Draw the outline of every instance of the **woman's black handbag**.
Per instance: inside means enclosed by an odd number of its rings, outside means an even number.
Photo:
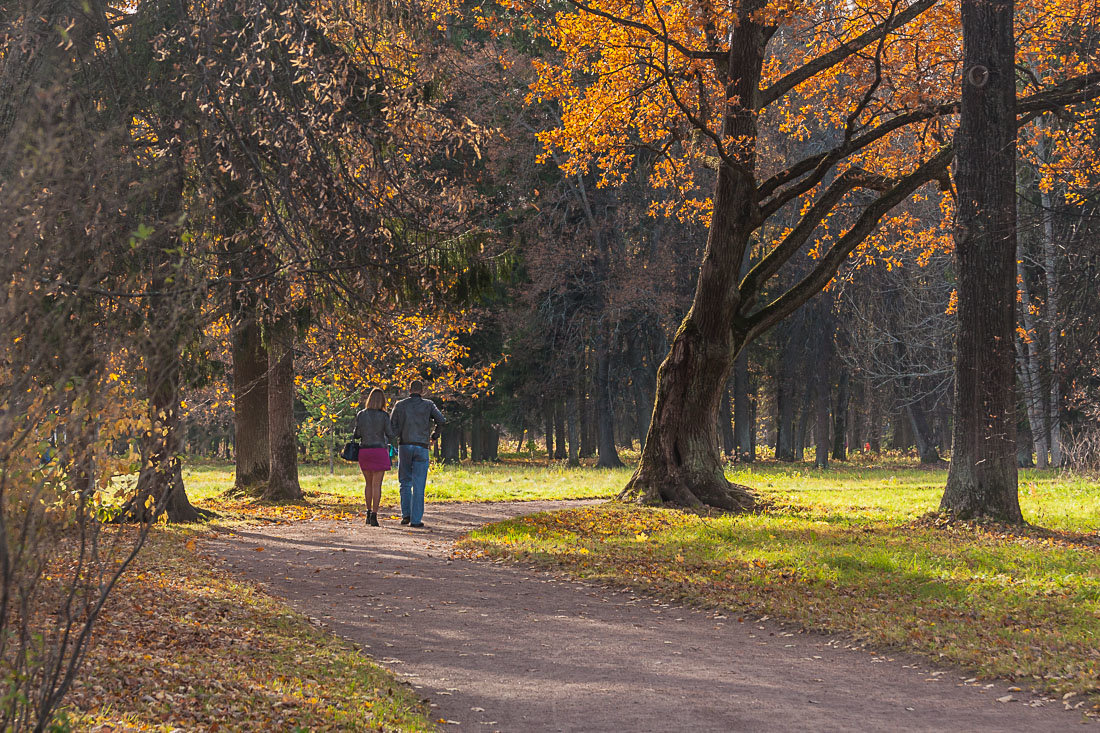
[[[346,443],[340,453],[341,458],[347,461],[354,462],[358,461],[358,455],[360,448],[360,442],[353,440]]]

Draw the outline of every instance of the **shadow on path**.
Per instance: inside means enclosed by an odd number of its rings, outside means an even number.
[[[429,505],[428,531],[402,527],[388,510],[377,529],[353,521],[318,521],[254,529],[224,536],[207,546],[234,569],[361,646],[433,701],[433,717],[459,723],[445,727],[469,731],[838,731],[894,729],[904,731],[1063,731],[1080,723],[1082,716],[1061,710],[1059,703],[997,685],[963,682],[969,676],[960,670],[932,671],[926,662],[898,655],[873,655],[839,638],[790,632],[779,625],[673,605],[628,591],[567,580],[556,574],[518,566],[450,558],[453,540],[477,526],[513,516],[597,502],[541,502]],[[996,699],[1010,694],[1020,700],[1000,704]]]

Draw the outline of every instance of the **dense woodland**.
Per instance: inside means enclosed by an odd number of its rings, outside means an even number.
[[[331,463],[369,386],[383,385],[392,401],[412,378],[424,378],[450,420],[436,453],[442,462],[495,460],[512,452],[573,465],[621,466],[624,449],[638,466],[623,499],[735,510],[754,506],[751,493],[725,479],[727,462],[812,460],[820,469],[859,453],[910,452],[930,466],[951,460],[944,511],[1017,521],[1016,466],[1100,469],[1100,161],[1097,157],[1100,21],[1095,2],[744,2],[512,1],[499,4],[275,0],[1,1],[0,6],[0,226],[3,230],[0,383],[0,502],[4,579],[0,618],[31,628],[36,606],[70,600],[49,633],[0,642],[26,692],[2,698],[0,720],[26,720],[54,707],[77,669],[81,639],[145,535],[79,562],[59,587],[38,585],[67,542],[93,546],[107,523],[192,522],[206,514],[190,503],[180,469],[186,455],[234,461],[235,491],[273,500],[301,500],[300,462]]]

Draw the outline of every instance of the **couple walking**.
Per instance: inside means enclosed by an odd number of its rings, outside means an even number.
[[[437,429],[446,423],[445,419],[434,403],[422,397],[424,386],[421,380],[413,380],[408,386],[409,396],[395,404],[391,413],[385,411],[386,401],[384,392],[378,388],[370,390],[365,407],[355,417],[353,437],[361,442],[357,459],[364,476],[368,526],[378,526],[377,513],[381,496],[381,486],[385,472],[392,467],[390,446],[398,446],[398,476],[400,488],[401,523],[417,528],[423,527],[425,489],[430,457],[429,444],[433,432],[431,422]]]

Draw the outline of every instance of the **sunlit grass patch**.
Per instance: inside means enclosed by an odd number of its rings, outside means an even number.
[[[415,692],[344,642],[310,624],[309,620],[247,583],[239,581],[198,555],[194,532],[156,527],[136,565],[115,590],[98,625],[85,666],[66,702],[69,716],[80,730],[334,730],[435,730]]]
[[[578,576],[642,588],[666,598],[787,619],[808,628],[847,633],[875,645],[907,648],[970,668],[983,675],[1009,677],[1059,694],[1092,695],[1091,706],[1100,702],[1100,553],[1095,536],[1009,532],[995,526],[942,525],[914,520],[919,511],[897,511],[879,496],[866,496],[857,489],[834,492],[836,503],[810,503],[824,487],[799,490],[786,485],[774,495],[787,501],[756,515],[704,517],[667,510],[605,505],[501,522],[473,533],[461,544],[463,551],[495,558],[517,559],[566,569]],[[854,508],[866,512],[854,519],[845,515]],[[1062,508],[1066,516],[1075,517],[1073,509]]]
[[[947,469],[921,469],[916,461],[898,461],[892,465],[880,466],[835,462],[825,471],[814,468],[811,463],[785,464],[775,463],[736,465],[726,472],[729,480],[749,487],[768,501],[796,507],[826,521],[845,523],[909,521],[937,509],[947,477]],[[1100,531],[1100,484],[1093,478],[1069,475],[1052,470],[1025,469],[1020,472],[1019,491],[1021,506],[1027,520],[1036,525],[1064,531],[1091,532]]]
[[[616,495],[629,478],[629,469],[569,468],[559,464],[549,465],[507,463],[448,466],[432,463],[425,497],[428,503],[455,501],[469,502],[520,501],[547,499],[608,498]],[[330,475],[327,466],[301,466],[300,482],[305,494],[305,502],[283,503],[261,502],[247,497],[233,496],[226,494],[233,485],[233,466],[228,464],[197,463],[185,469],[184,478],[189,497],[198,506],[215,511],[229,519],[281,521],[296,521],[321,518],[342,519],[353,518],[363,512],[363,479],[357,465],[341,462]],[[399,502],[396,462],[394,469],[387,473],[383,485],[382,505],[396,506]]]

